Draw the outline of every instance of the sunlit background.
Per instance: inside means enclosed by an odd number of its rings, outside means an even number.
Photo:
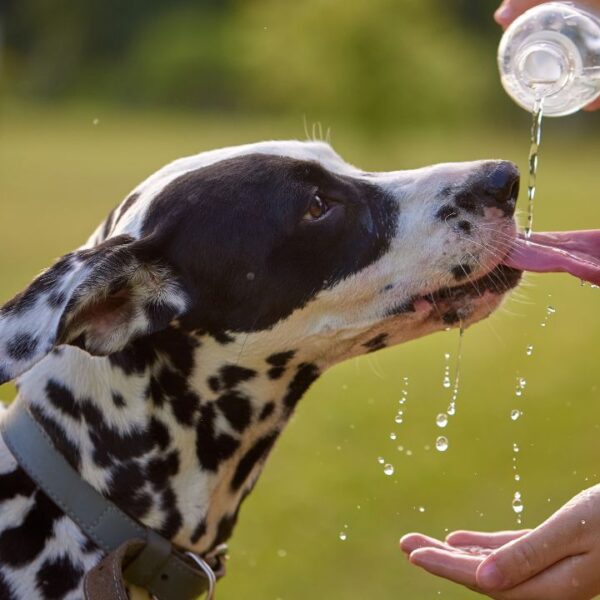
[[[113,206],[141,180],[170,159],[216,147],[273,138],[330,137],[336,149],[348,160],[368,170],[410,168],[436,162],[498,157],[514,160],[525,170],[530,118],[504,95],[496,73],[495,52],[501,33],[491,20],[494,2],[486,0],[307,0],[210,0],[86,0],[4,0],[0,5],[0,299],[7,300],[55,258],[79,245]],[[447,352],[453,380],[457,360],[458,332],[443,333],[338,366],[313,385],[274,452],[259,485],[245,505],[231,544],[229,574],[219,586],[219,600],[382,599],[471,599],[476,595],[410,568],[396,547],[399,536],[414,529],[438,536],[456,528],[516,528],[511,502],[516,491],[523,495],[523,525],[534,526],[580,489],[598,482],[600,292],[563,275],[530,276],[499,313],[465,333],[456,413],[444,430],[436,426],[436,416],[447,409],[452,391],[443,386]],[[600,131],[598,115],[581,115],[544,122],[535,228],[547,230],[600,227],[598,148]],[[440,434],[450,441],[445,453],[434,448]],[[14,388],[2,386],[0,397],[10,401]],[[513,422],[512,410],[523,411]]]

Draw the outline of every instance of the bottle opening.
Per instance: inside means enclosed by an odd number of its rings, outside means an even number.
[[[570,70],[565,54],[552,44],[539,42],[522,51],[518,67],[521,81],[530,88],[536,89],[542,96],[555,93],[564,87],[568,79]]]

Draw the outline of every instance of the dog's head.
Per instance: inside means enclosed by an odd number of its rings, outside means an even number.
[[[0,382],[11,378],[28,369],[58,343],[76,344],[94,354],[109,354],[177,319],[182,328],[191,332],[201,330],[221,337],[238,333],[270,332],[296,345],[313,345],[316,354],[331,362],[454,326],[466,326],[490,314],[500,303],[505,293],[517,284],[520,273],[501,265],[515,235],[514,213],[519,177],[512,162],[490,161],[438,165],[412,171],[364,172],[344,162],[326,143],[266,142],[200,154],[171,163],[148,179],[100,226],[86,247],[64,257],[0,310]]]

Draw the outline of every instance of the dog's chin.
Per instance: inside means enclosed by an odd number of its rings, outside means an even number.
[[[518,285],[522,275],[521,271],[500,264],[485,273],[453,286],[448,286],[416,296],[390,310],[387,315],[403,327],[408,339],[420,337],[439,330],[457,327],[465,328],[489,316],[500,306],[507,293]]]

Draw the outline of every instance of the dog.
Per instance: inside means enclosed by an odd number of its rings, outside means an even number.
[[[17,378],[18,394],[68,462],[90,484],[131,516],[181,547],[205,556],[230,537],[242,502],[254,486],[269,453],[306,389],[327,369],[341,361],[452,327],[466,327],[490,315],[519,281],[521,272],[501,264],[516,234],[514,215],[520,177],[517,168],[506,160],[443,164],[410,171],[366,172],[347,164],[326,142],[261,142],[212,151],[174,161],[145,180],[112,212],[82,247],[64,256],[0,309],[0,383]],[[0,599],[5,600],[82,600],[84,576],[104,554],[35,484],[0,440]],[[148,593],[132,589],[132,597],[147,597]]]

